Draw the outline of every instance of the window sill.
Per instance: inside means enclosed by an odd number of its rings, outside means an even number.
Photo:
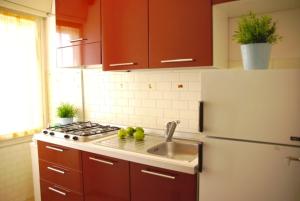
[[[16,145],[18,144],[27,143],[33,140],[32,139],[32,138],[35,133],[31,134],[27,134],[22,136],[18,135],[19,136],[13,135],[6,135],[0,136],[0,149],[3,148],[10,146]]]

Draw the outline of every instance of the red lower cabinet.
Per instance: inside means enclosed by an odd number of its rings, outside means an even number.
[[[134,163],[130,163],[131,185],[131,201],[197,201],[197,176],[168,170]]]
[[[83,167],[84,189],[84,193],[85,201],[130,201],[129,176],[129,162],[127,161],[117,159],[91,153],[83,152]]]
[[[84,201],[83,196],[80,194],[69,189],[59,186],[59,185],[48,182],[42,179],[41,179],[40,183],[41,187],[41,200],[44,201]]]

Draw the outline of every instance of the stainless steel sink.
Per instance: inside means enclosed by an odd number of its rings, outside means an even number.
[[[152,147],[147,150],[148,153],[168,158],[185,161],[191,162],[192,161],[197,157],[198,153],[198,144],[196,143],[186,143],[173,141],[171,142],[164,142],[159,144]]]

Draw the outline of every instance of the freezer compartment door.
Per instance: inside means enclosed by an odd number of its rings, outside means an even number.
[[[207,71],[202,73],[202,99],[204,103],[204,129],[203,133],[210,136],[269,142],[287,144],[300,145],[300,141],[294,141],[290,139],[292,136],[300,138],[300,70],[293,70],[258,70],[254,71],[226,70]]]
[[[207,139],[204,144],[203,172],[199,174],[199,201],[219,201],[223,200],[234,201],[300,201],[300,162],[295,159],[300,157],[300,148],[287,147],[234,141]]]

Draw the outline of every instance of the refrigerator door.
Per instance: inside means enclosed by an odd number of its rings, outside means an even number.
[[[300,138],[300,70],[255,70],[251,71],[235,70],[218,70],[214,71],[207,71],[202,73],[202,99],[204,103],[204,115],[203,119],[204,123],[204,134],[210,136],[267,142],[283,144],[300,145],[300,141],[294,140],[289,140],[292,136]]]
[[[289,160],[288,157],[300,158],[300,148],[251,143],[225,140],[207,139],[204,144],[203,172],[199,174],[199,201],[285,201],[300,201],[300,161],[294,160]]]

